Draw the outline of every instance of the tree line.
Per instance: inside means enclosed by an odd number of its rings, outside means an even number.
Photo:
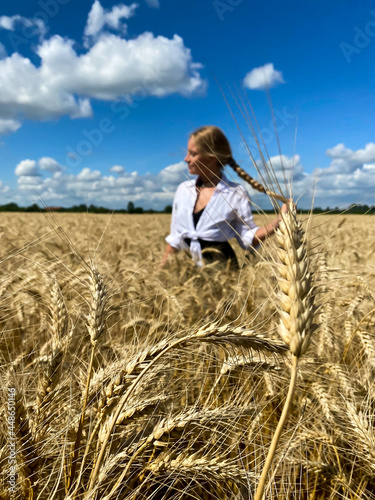
[[[141,214],[146,213],[150,214],[157,213],[172,213],[172,205],[167,205],[163,210],[145,209],[141,207],[136,207],[133,202],[129,202],[126,209],[110,209],[101,206],[81,204],[70,207],[48,206],[40,206],[35,203],[29,206],[23,207],[18,206],[17,204],[12,202],[4,205],[0,205],[0,212],[50,212],[73,213],[101,213],[106,214],[110,213],[129,214]]]
[[[110,209],[101,206],[81,204],[70,207],[49,206],[40,206],[35,204],[25,207],[21,207],[12,202],[4,205],[0,205],[0,212],[50,212],[73,213],[87,213],[106,214],[110,213],[127,214],[145,214],[172,213],[172,205],[168,205],[162,210],[148,209],[144,209],[141,207],[136,207],[133,202],[129,202],[126,209]],[[375,205],[358,204],[349,206],[347,209],[341,209],[338,207],[332,208],[328,207],[324,209],[319,207],[314,208],[312,211],[315,214],[322,214],[326,213],[333,214],[375,214]],[[311,213],[311,209],[299,209],[299,213]],[[265,210],[261,213],[274,213],[274,210]],[[256,213],[259,211],[255,210],[253,211]]]

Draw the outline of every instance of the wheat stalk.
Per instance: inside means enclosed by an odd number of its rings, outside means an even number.
[[[91,353],[87,376],[85,391],[83,397],[83,401],[79,423],[75,442],[71,454],[71,459],[68,468],[68,475],[66,487],[67,492],[71,491],[74,485],[76,468],[80,449],[80,445],[85,418],[86,410],[88,399],[89,389],[93,368],[94,354],[97,343],[105,330],[107,307],[107,290],[102,277],[98,270],[92,266],[90,278],[90,290],[91,294],[90,309],[87,319],[87,326],[90,337],[91,347]]]
[[[266,263],[254,269],[244,267],[239,274],[219,274],[214,266],[198,275],[182,258],[177,261],[174,273],[162,272],[164,292],[154,271],[147,246],[130,228],[129,219],[121,215],[98,251],[105,258],[106,273],[119,287],[111,297],[110,340],[95,348],[95,374],[91,379],[74,484],[67,498],[89,498],[88,484],[100,450],[113,423],[112,418],[128,391],[132,390],[113,427],[91,497],[102,498],[109,493],[129,462],[134,459],[121,485],[111,498],[141,499],[184,498],[236,500],[252,496],[264,461],[288,386],[284,376],[288,344],[272,340],[277,325],[275,309],[264,285],[276,286]],[[320,259],[323,250],[329,252],[330,266],[321,265],[318,283],[322,327],[299,362],[300,391],[293,396],[290,432],[268,475],[266,496],[281,500],[308,496],[312,499],[339,498],[371,500],[374,489],[373,415],[374,387],[374,266],[372,217],[353,217],[354,230],[334,235],[337,223],[324,216],[308,236]],[[47,240],[30,249],[22,261],[20,255],[3,263],[0,270],[1,382],[6,387],[15,371],[18,387],[24,387],[18,421],[28,420],[23,439],[19,436],[19,489],[15,497],[42,499],[65,498],[64,458],[75,442],[85,391],[91,346],[82,298],[87,296],[86,273],[76,255]],[[52,319],[45,323],[45,296],[48,302],[48,318],[56,317],[55,324],[61,323],[63,308],[56,308],[57,298],[50,299],[44,276],[59,269],[58,281],[70,284],[63,289],[75,335],[69,350],[62,344],[62,362],[51,330]],[[240,412],[225,420],[225,409],[214,418],[200,420],[200,412],[217,406],[219,398],[210,398],[208,409],[201,405],[220,376],[225,383],[219,397]],[[130,221],[143,227],[162,252],[162,232],[167,232],[168,216],[143,216]],[[0,426],[0,497],[7,500],[7,437],[5,425]],[[12,237],[14,242],[21,235],[25,239],[44,230],[37,216],[30,215],[28,224],[19,224]],[[81,216],[69,216],[69,232],[86,253]],[[93,242],[107,217],[90,215],[87,219]],[[184,418],[189,410],[195,410],[198,416],[184,426],[172,428],[172,419]],[[162,421],[165,427],[159,439],[153,439],[133,458],[139,449]],[[0,236],[17,226],[8,218],[0,227]],[[186,338],[178,345],[154,361],[155,357],[174,341]],[[355,248],[359,259],[354,263],[353,233],[362,241]],[[0,409],[0,421],[7,423],[6,400]],[[149,364],[154,363],[131,390],[133,382]],[[245,412],[250,397],[254,407],[247,418]],[[231,479],[237,466],[239,481]],[[170,399],[158,406],[158,397]],[[91,439],[87,461],[83,456]],[[48,433],[41,432],[48,421]],[[325,239],[324,248],[315,246]],[[361,293],[364,300],[359,304],[357,298]],[[62,273],[69,272],[69,283]],[[35,454],[28,454],[32,443]],[[51,259],[61,259],[55,266]],[[167,297],[173,294],[178,303]],[[203,317],[207,325],[200,327]],[[273,252],[265,260],[273,259]]]
[[[225,407],[224,408],[206,409],[200,410],[193,408],[187,411],[182,412],[169,418],[162,419],[154,428],[148,437],[143,439],[142,443],[137,445],[132,456],[129,459],[126,466],[113,487],[107,498],[111,498],[119,488],[125,479],[132,465],[137,457],[144,451],[147,446],[151,445],[155,447],[163,447],[170,444],[171,440],[178,440],[185,431],[187,427],[193,425],[204,428],[209,425],[212,430],[212,425],[233,420],[238,417],[254,412],[253,409],[247,408],[246,410],[237,408]],[[128,455],[132,450],[128,450]]]
[[[104,457],[105,449],[113,429],[115,427],[117,420],[129,398],[142,378],[160,358],[164,356],[171,350],[193,342],[213,342],[219,344],[228,344],[241,347],[252,348],[256,350],[264,349],[273,352],[285,352],[285,345],[268,341],[261,337],[254,334],[254,331],[249,331],[243,328],[219,327],[215,325],[211,325],[199,329],[195,332],[179,339],[161,341],[161,345],[156,350],[157,354],[143,369],[135,379],[118,404],[115,412],[112,416],[110,425],[105,436],[94,468],[91,474],[89,492],[91,492],[93,488],[100,469],[100,466]]]
[[[295,388],[297,377],[298,360],[306,351],[309,345],[311,335],[315,328],[314,321],[315,312],[313,278],[306,247],[306,243],[301,224],[297,219],[295,205],[291,200],[288,204],[288,211],[281,214],[281,219],[276,234],[278,246],[277,251],[280,261],[277,267],[279,275],[278,280],[279,288],[278,301],[280,305],[280,320],[278,332],[283,341],[289,345],[292,356],[291,378],[288,392],[282,413],[273,437],[254,498],[259,500],[263,498],[268,472],[271,466],[280,436],[288,415]]]
[[[32,431],[32,426],[27,414],[21,395],[16,390],[15,399],[15,411],[16,433],[17,438],[21,445],[20,452],[21,464],[19,473],[23,479],[22,488],[24,495],[32,499],[36,495],[38,486],[38,475],[40,463],[40,459],[36,443]]]
[[[39,357],[39,363],[43,362],[43,370],[38,393],[36,398],[37,406],[35,413],[36,427],[36,432],[41,435],[46,422],[46,414],[49,405],[53,397],[54,390],[58,383],[60,378],[62,366],[62,362],[71,341],[73,334],[73,328],[68,334],[68,319],[66,309],[60,287],[55,279],[51,289],[51,294],[49,330],[51,334],[52,341],[51,343],[52,353],[46,357],[47,362],[45,365],[45,357]]]

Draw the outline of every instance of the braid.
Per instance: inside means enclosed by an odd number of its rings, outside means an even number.
[[[260,192],[265,193],[272,198],[286,203],[287,201],[283,195],[275,193],[266,188],[243,170],[236,162],[233,158],[231,148],[228,140],[222,131],[218,127],[212,126],[205,126],[199,128],[189,136],[194,139],[198,151],[204,156],[217,158],[216,159],[222,167],[227,164],[245,181],[251,185],[254,189]]]
[[[236,172],[238,176],[248,183],[256,190],[263,193],[266,193],[266,189],[264,188],[262,184],[261,184],[253,178],[239,166],[233,158],[230,158],[228,162],[227,162],[230,167]]]

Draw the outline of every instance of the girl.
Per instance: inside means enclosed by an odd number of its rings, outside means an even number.
[[[220,128],[213,126],[205,126],[198,129],[190,135],[185,159],[190,173],[198,177],[194,180],[188,180],[179,185],[174,198],[170,233],[166,239],[167,245],[161,264],[162,268],[170,256],[181,250],[189,250],[192,257],[198,266],[203,266],[202,250],[208,248],[204,253],[205,262],[219,259],[230,259],[233,265],[238,268],[236,256],[228,240],[235,237],[243,249],[253,249],[274,232],[282,215],[264,227],[257,227],[253,219],[250,202],[246,190],[241,186],[227,179],[223,172],[223,168],[227,163],[242,178],[248,182],[257,190],[265,192],[264,188],[237,165],[233,158],[229,142]],[[283,204],[280,212],[287,212],[287,205]]]

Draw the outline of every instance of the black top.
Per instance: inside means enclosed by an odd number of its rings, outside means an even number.
[[[193,212],[193,217],[194,227],[196,228],[198,222],[203,212],[205,207],[203,208],[198,212],[194,213]]]
[[[215,248],[221,252],[219,254],[214,252],[214,253],[207,251],[205,253],[205,258],[206,262],[211,262],[220,259],[220,257],[225,260],[230,259],[234,268],[238,268],[238,262],[235,254],[230,244],[226,241],[222,242],[208,241],[198,239],[202,250],[208,247]],[[198,212],[192,214],[193,218],[194,227],[196,228],[198,222],[205,208],[205,207]],[[185,238],[185,241],[188,246],[190,246],[191,240],[190,238]]]

